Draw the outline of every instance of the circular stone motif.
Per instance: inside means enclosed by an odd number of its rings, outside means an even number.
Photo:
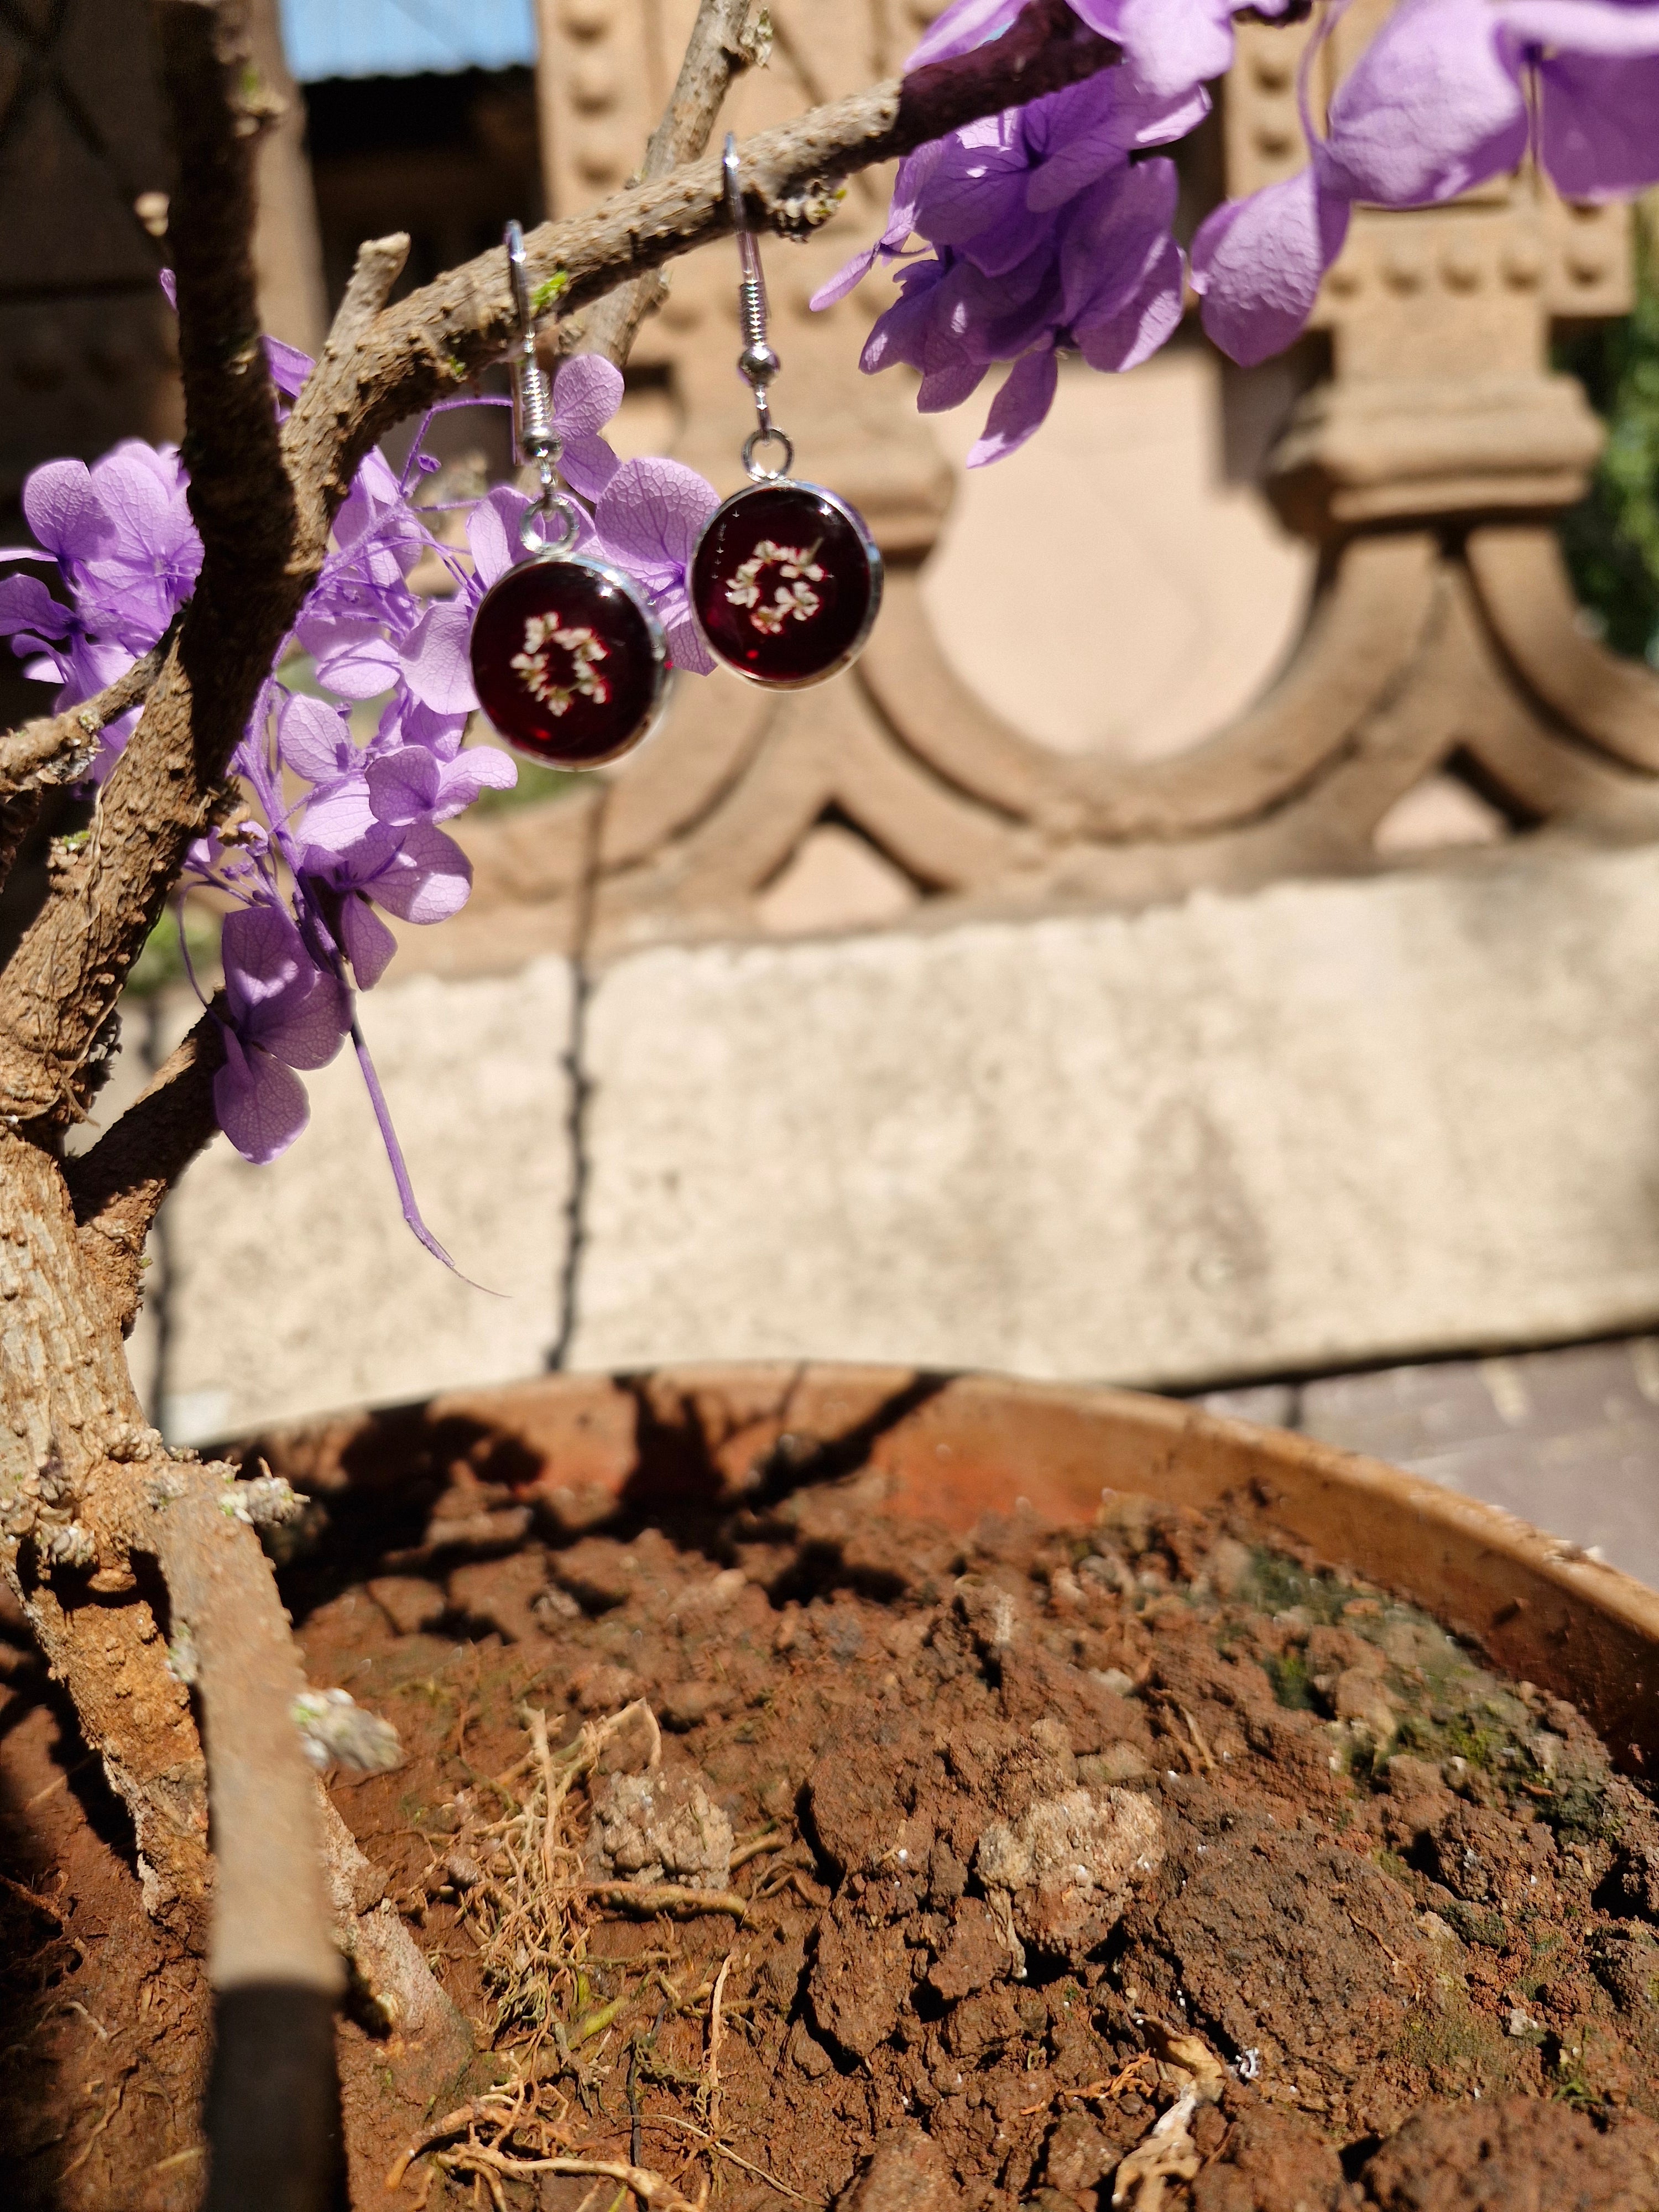
[[[481,601],[471,631],[471,658],[474,684],[482,708],[495,728],[514,746],[547,765],[580,770],[613,760],[642,740],[654,726],[665,696],[669,674],[665,635],[654,613],[623,574],[589,560],[554,556],[522,562],[501,576]]]
[[[856,656],[873,622],[881,594],[882,559],[857,512],[833,495],[811,484],[784,481],[755,485],[733,495],[713,514],[697,541],[690,574],[692,609],[703,639],[718,659],[756,682],[784,688],[807,685],[830,675]]]

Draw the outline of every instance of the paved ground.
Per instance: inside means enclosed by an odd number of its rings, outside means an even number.
[[[1659,1337],[1643,1337],[1476,1360],[1449,1360],[1206,1395],[1202,1401],[1214,1409],[1283,1426],[1391,1462],[1468,1495],[1485,1499],[1584,1547],[1651,1585],[1659,1586]]]

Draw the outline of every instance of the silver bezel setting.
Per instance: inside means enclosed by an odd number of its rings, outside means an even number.
[[[486,592],[473,617],[476,623],[498,591],[526,571],[550,566],[580,566],[621,590],[643,618],[652,653],[653,678],[649,706],[636,730],[606,754],[593,756],[562,771],[577,775],[609,765],[637,750],[660,730],[672,699],[675,675],[665,631],[657,611],[635,580],[615,565],[583,552],[548,549],[511,564]],[[507,732],[497,730],[503,741],[521,757],[545,769],[557,766],[527,744],[521,744]]]
[[[699,532],[686,572],[688,580],[693,575],[704,539],[726,514],[753,495],[784,489],[806,492],[824,501],[852,526],[863,547],[869,565],[871,588],[865,619],[859,631],[837,659],[814,675],[793,678],[773,678],[755,674],[727,659],[705,629],[691,589],[687,590],[687,602],[698,637],[720,665],[760,689],[775,691],[805,690],[823,682],[851,665],[864,649],[882,605],[884,580],[884,559],[862,515],[842,496],[815,483],[787,476],[766,476],[744,486],[724,500],[710,514]]]

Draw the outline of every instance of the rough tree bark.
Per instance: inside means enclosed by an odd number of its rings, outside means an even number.
[[[215,1936],[215,1984],[275,1978],[327,1990],[337,1977],[319,1874],[315,1804],[289,1712],[299,1663],[246,1503],[250,1487],[166,1449],[137,1405],[123,1354],[145,1232],[167,1187],[213,1131],[210,1086],[221,1046],[209,1015],[118,1125],[72,1167],[58,1158],[60,1129],[84,1111],[88,1064],[193,839],[227,803],[229,757],[325,551],[331,522],[361,459],[383,430],[428,400],[453,393],[505,348],[514,313],[501,255],[489,253],[387,308],[408,241],[392,238],[366,246],[319,362],[280,430],[258,329],[249,248],[258,115],[241,104],[248,84],[240,0],[156,0],[154,10],[181,181],[172,208],[193,512],[205,549],[199,583],[176,635],[101,698],[0,738],[0,802],[78,772],[92,732],[144,696],[142,721],[102,789],[86,845],[62,867],[0,981],[0,1565],[134,1822],[150,1905],[194,1942],[202,1941],[209,1895],[204,1763],[184,1685],[168,1664],[143,1561],[158,1563],[177,1651],[188,1631],[206,1727],[224,1935]],[[752,221],[796,230],[833,211],[832,179],[896,155],[979,115],[1082,78],[1117,58],[1057,0],[1036,0],[996,46],[818,109],[743,149],[744,194]],[[624,354],[658,267],[729,227],[719,161],[671,162],[700,149],[745,46],[742,6],[704,0],[692,49],[640,185],[527,240],[532,283],[562,314],[631,288],[603,323],[607,349]]]

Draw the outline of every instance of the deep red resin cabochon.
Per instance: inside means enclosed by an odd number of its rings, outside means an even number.
[[[810,682],[837,667],[858,643],[871,612],[876,586],[869,553],[859,528],[823,494],[810,485],[785,483],[757,486],[738,495],[712,518],[696,548],[690,576],[692,599],[703,633],[715,654],[742,672],[757,679],[787,684]]]
[[[549,765],[580,769],[612,759],[648,732],[665,676],[657,659],[651,628],[640,606],[621,584],[579,560],[552,558],[522,562],[499,579],[480,604],[471,633],[471,656],[474,683],[482,708],[497,731],[515,746]]]

